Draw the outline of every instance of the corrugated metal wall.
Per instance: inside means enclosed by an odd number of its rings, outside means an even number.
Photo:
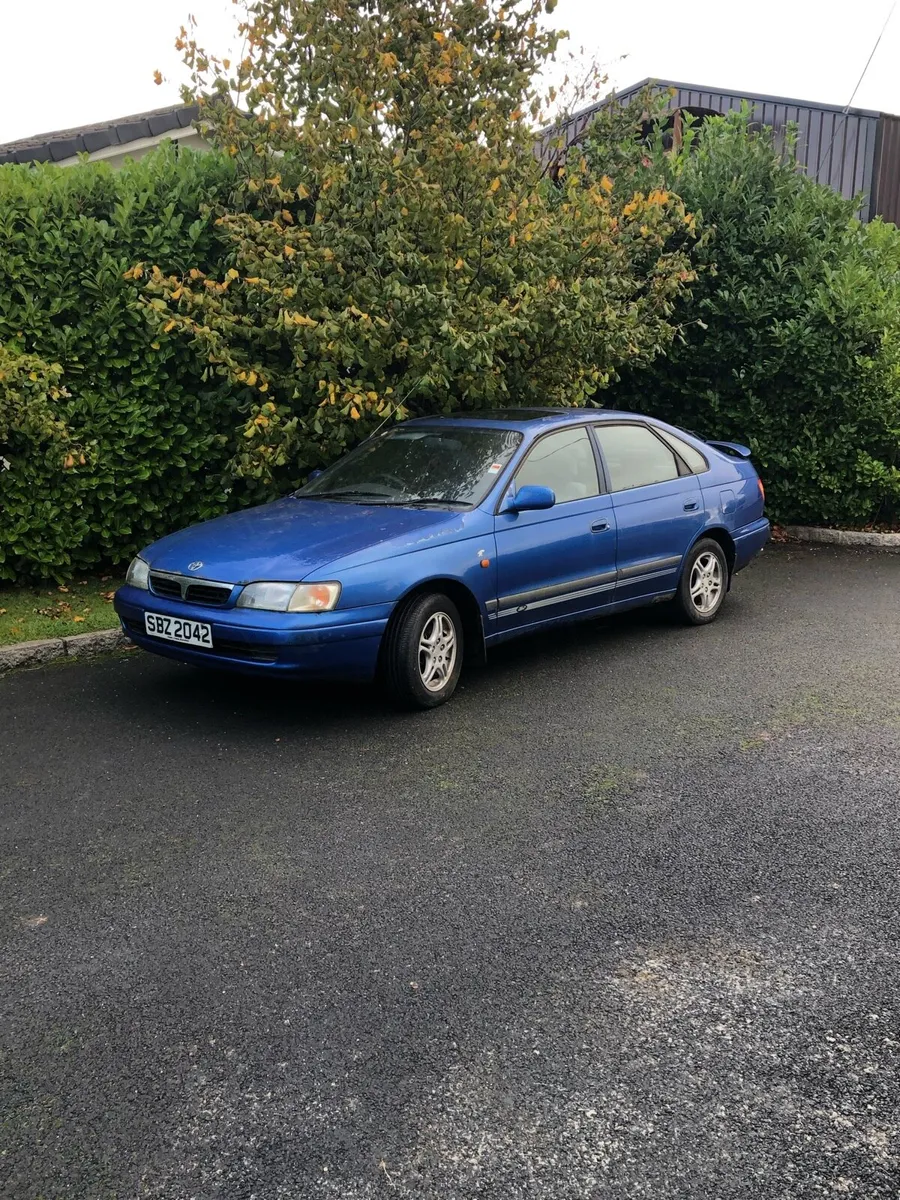
[[[886,220],[900,225],[900,117],[882,113],[879,123],[879,136],[876,157],[870,216],[880,215]]]
[[[861,193],[865,196],[859,212],[864,219],[870,217],[879,115],[875,112],[855,109],[846,114],[836,107],[822,106],[776,97],[721,92],[667,81],[656,81],[653,85],[655,91],[675,91],[669,101],[669,108],[697,108],[723,113],[739,109],[746,100],[751,106],[754,121],[775,129],[776,136],[782,135],[788,122],[796,124],[798,136],[798,158],[813,179],[827,184],[849,199]],[[882,162],[889,161],[895,184],[900,190],[900,120],[892,118],[898,122],[889,139],[885,135]],[[577,140],[601,104],[573,116],[564,130],[567,143]],[[618,94],[619,101],[627,101],[648,85],[647,80]]]

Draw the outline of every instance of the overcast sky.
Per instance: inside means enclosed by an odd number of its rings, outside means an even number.
[[[610,83],[620,88],[649,76],[732,90],[771,93],[845,106],[891,6],[891,0],[754,0],[692,0],[683,6],[668,0],[560,0],[553,21],[571,31],[573,48],[582,45],[608,67]],[[188,11],[198,17],[200,40],[212,51],[231,52],[236,9],[225,0],[0,0],[0,143],[35,134],[118,117],[176,102],[183,72],[172,42]],[[900,4],[854,101],[855,106],[900,113]],[[156,68],[167,78],[160,88],[152,82]]]

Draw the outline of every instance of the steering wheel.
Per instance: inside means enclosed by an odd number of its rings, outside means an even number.
[[[405,494],[408,489],[407,484],[400,478],[388,472],[384,472],[373,478],[372,483],[379,484],[384,484],[393,488],[401,494]]]

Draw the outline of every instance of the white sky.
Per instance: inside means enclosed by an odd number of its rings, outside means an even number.
[[[756,91],[842,105],[846,104],[890,8],[892,0],[762,0],[687,0],[559,0],[554,22],[571,31],[573,48],[582,45],[608,67],[611,85],[623,87],[650,75],[735,91]],[[176,102],[184,74],[172,41],[189,11],[197,16],[200,40],[210,51],[231,52],[236,9],[227,0],[7,0],[0,0],[0,143],[30,135],[119,117]],[[900,3],[853,104],[900,114]],[[158,67],[167,80],[158,88],[151,77]]]

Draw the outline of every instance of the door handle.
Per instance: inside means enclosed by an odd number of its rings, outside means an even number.
[[[591,532],[601,532],[607,530],[609,527],[609,522],[605,520],[598,520],[591,524]]]
[[[690,512],[691,511],[696,511],[699,507],[699,502],[697,501],[684,502],[684,511]]]

